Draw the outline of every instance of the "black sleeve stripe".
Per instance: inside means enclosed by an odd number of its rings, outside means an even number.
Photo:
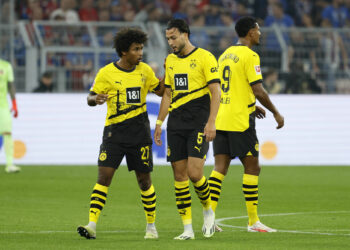
[[[158,87],[156,87],[151,91],[153,92],[158,91],[160,88],[160,83],[156,86]]]
[[[171,88],[171,86],[166,84],[163,85],[167,88]]]
[[[92,91],[90,91],[90,94],[92,95],[96,95],[98,94]]]
[[[251,86],[255,84],[262,83],[263,82],[262,79],[257,80],[255,81],[250,83],[250,87]]]
[[[208,85],[214,83],[219,83],[220,85],[220,79],[213,79],[207,82]]]

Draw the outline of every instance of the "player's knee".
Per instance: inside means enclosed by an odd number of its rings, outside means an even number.
[[[261,168],[260,165],[256,164],[258,165],[252,165],[248,167],[245,167],[245,173],[248,174],[253,175],[257,175],[257,177],[260,173]]]
[[[194,182],[199,182],[197,181],[201,180],[202,176],[202,174],[203,173],[197,172],[191,171],[193,172],[189,172],[188,175],[191,181]]]
[[[104,186],[108,186],[106,187],[110,186],[111,180],[112,180],[112,176],[107,175],[103,174],[100,173],[98,177],[97,183]]]
[[[150,179],[145,179],[145,178],[143,179],[139,179],[138,182],[139,186],[142,191],[145,191],[149,189],[151,185],[152,184]]]

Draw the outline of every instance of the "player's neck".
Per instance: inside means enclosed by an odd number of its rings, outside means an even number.
[[[242,45],[246,46],[251,49],[253,45],[251,41],[245,38],[239,38],[238,43],[237,41],[237,45]]]
[[[189,41],[186,45],[181,51],[178,55],[181,56],[185,56],[191,53],[195,48],[195,46],[193,46]]]
[[[127,70],[131,70],[136,66],[132,64],[131,64],[125,60],[121,59],[117,61],[116,64],[121,68]]]

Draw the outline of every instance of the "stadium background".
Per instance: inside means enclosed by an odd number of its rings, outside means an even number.
[[[350,87],[349,73],[350,35],[349,0],[173,0],[26,0],[0,0],[0,57],[11,62],[14,68],[19,117],[13,120],[13,135],[15,142],[15,163],[24,168],[20,175],[6,176],[3,169],[0,173],[0,195],[2,207],[0,218],[0,248],[9,249],[66,249],[113,248],[116,240],[122,249],[146,249],[150,246],[138,240],[143,236],[143,215],[134,202],[138,199],[136,185],[123,167],[119,172],[118,182],[111,188],[123,192],[121,200],[111,197],[104,213],[110,221],[101,220],[102,240],[88,246],[76,241],[74,226],[87,218],[85,212],[96,171],[89,166],[95,166],[104,122],[105,106],[92,108],[86,105],[86,95],[98,69],[117,58],[112,46],[113,35],[122,27],[128,25],[139,27],[148,33],[149,41],[145,48],[144,61],[151,64],[159,78],[164,74],[162,67],[164,59],[169,52],[164,33],[166,22],[171,17],[186,18],[191,26],[191,41],[196,45],[209,50],[217,57],[237,39],[234,29],[235,22],[240,16],[251,15],[258,17],[262,32],[261,46],[254,48],[260,55],[265,87],[286,119],[284,128],[277,132],[272,115],[256,123],[260,142],[261,163],[264,168],[262,181],[263,193],[260,211],[268,225],[276,226],[283,232],[274,236],[253,236],[244,234],[245,218],[238,223],[245,213],[240,187],[241,168],[233,168],[227,178],[217,218],[227,218],[221,223],[230,225],[224,228],[227,233],[216,235],[219,240],[207,241],[200,239],[186,245],[169,241],[180,227],[173,199],[163,199],[173,194],[170,172],[159,166],[153,176],[159,199],[158,229],[163,238],[157,242],[158,249],[200,249],[206,247],[214,249],[256,249],[259,242],[259,249],[344,249],[349,246],[349,191],[348,178],[350,161],[349,99]],[[53,90],[49,93],[32,93],[45,71],[52,74]],[[158,97],[149,94],[148,110],[153,128],[160,102]],[[154,158],[157,165],[167,166],[164,147],[154,147]],[[207,177],[213,163],[212,151],[209,151],[205,170]],[[136,222],[114,214],[126,210],[136,218]],[[4,166],[5,158],[0,136],[0,165]],[[70,11],[67,16],[60,14],[60,7]],[[195,213],[195,220],[199,223],[199,215]],[[132,231],[136,236],[125,236]],[[286,167],[294,164],[301,168]],[[233,242],[231,230],[235,231]]]

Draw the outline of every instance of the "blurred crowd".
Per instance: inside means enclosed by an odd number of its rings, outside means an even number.
[[[182,18],[187,20],[190,25],[195,25],[201,23],[206,26],[232,26],[236,20],[242,16],[249,15],[257,17],[261,25],[270,26],[274,23],[287,27],[293,26],[308,27],[310,24],[314,26],[323,26],[340,27],[349,26],[350,14],[350,0],[96,0],[32,0],[22,1],[16,0],[16,7],[17,19],[34,20],[59,20],[71,23],[81,21],[156,21],[162,23],[166,23],[171,17]],[[6,15],[6,10],[2,7],[2,14]]]
[[[196,46],[210,50],[217,58],[229,46],[238,40],[233,28],[238,18],[248,15],[256,17],[261,27],[265,27],[260,47],[255,48],[260,55],[265,76],[267,89],[272,93],[331,93],[343,91],[335,82],[339,83],[350,76],[348,56],[350,56],[350,32],[340,32],[336,34],[330,29],[314,32],[316,27],[327,28],[339,28],[350,27],[350,0],[94,0],[29,0],[23,1],[15,0],[15,20],[28,20],[27,28],[33,36],[32,40],[33,44],[39,45],[31,21],[53,20],[62,26],[38,25],[39,32],[45,46],[72,46],[92,48],[92,41],[87,26],[83,25],[85,21],[100,22],[118,21],[123,22],[140,22],[145,23],[153,21],[165,25],[170,18],[182,18],[187,20],[191,27],[191,41]],[[108,52],[99,52],[97,58],[94,51],[80,53],[73,50],[69,52],[47,52],[46,64],[48,68],[63,68],[67,71],[66,76],[70,83],[69,89],[79,90],[88,88],[94,77],[96,65],[101,67],[112,61],[118,60],[116,54]],[[112,48],[113,37],[117,30],[115,25],[108,26],[106,22],[106,26],[96,26],[94,30],[98,45],[102,48]],[[16,64],[20,66],[25,64],[25,47],[21,39],[15,39],[14,44]],[[1,23],[9,22],[9,1],[3,0],[0,15]],[[274,31],[273,26],[281,28],[285,46],[281,47],[281,40]],[[9,44],[9,37],[2,36],[0,43]],[[301,27],[306,29],[294,29],[292,27]],[[290,28],[284,32],[282,28]],[[287,60],[283,56],[287,53]],[[77,24],[72,26],[64,24]],[[284,66],[282,61],[287,62]]]

